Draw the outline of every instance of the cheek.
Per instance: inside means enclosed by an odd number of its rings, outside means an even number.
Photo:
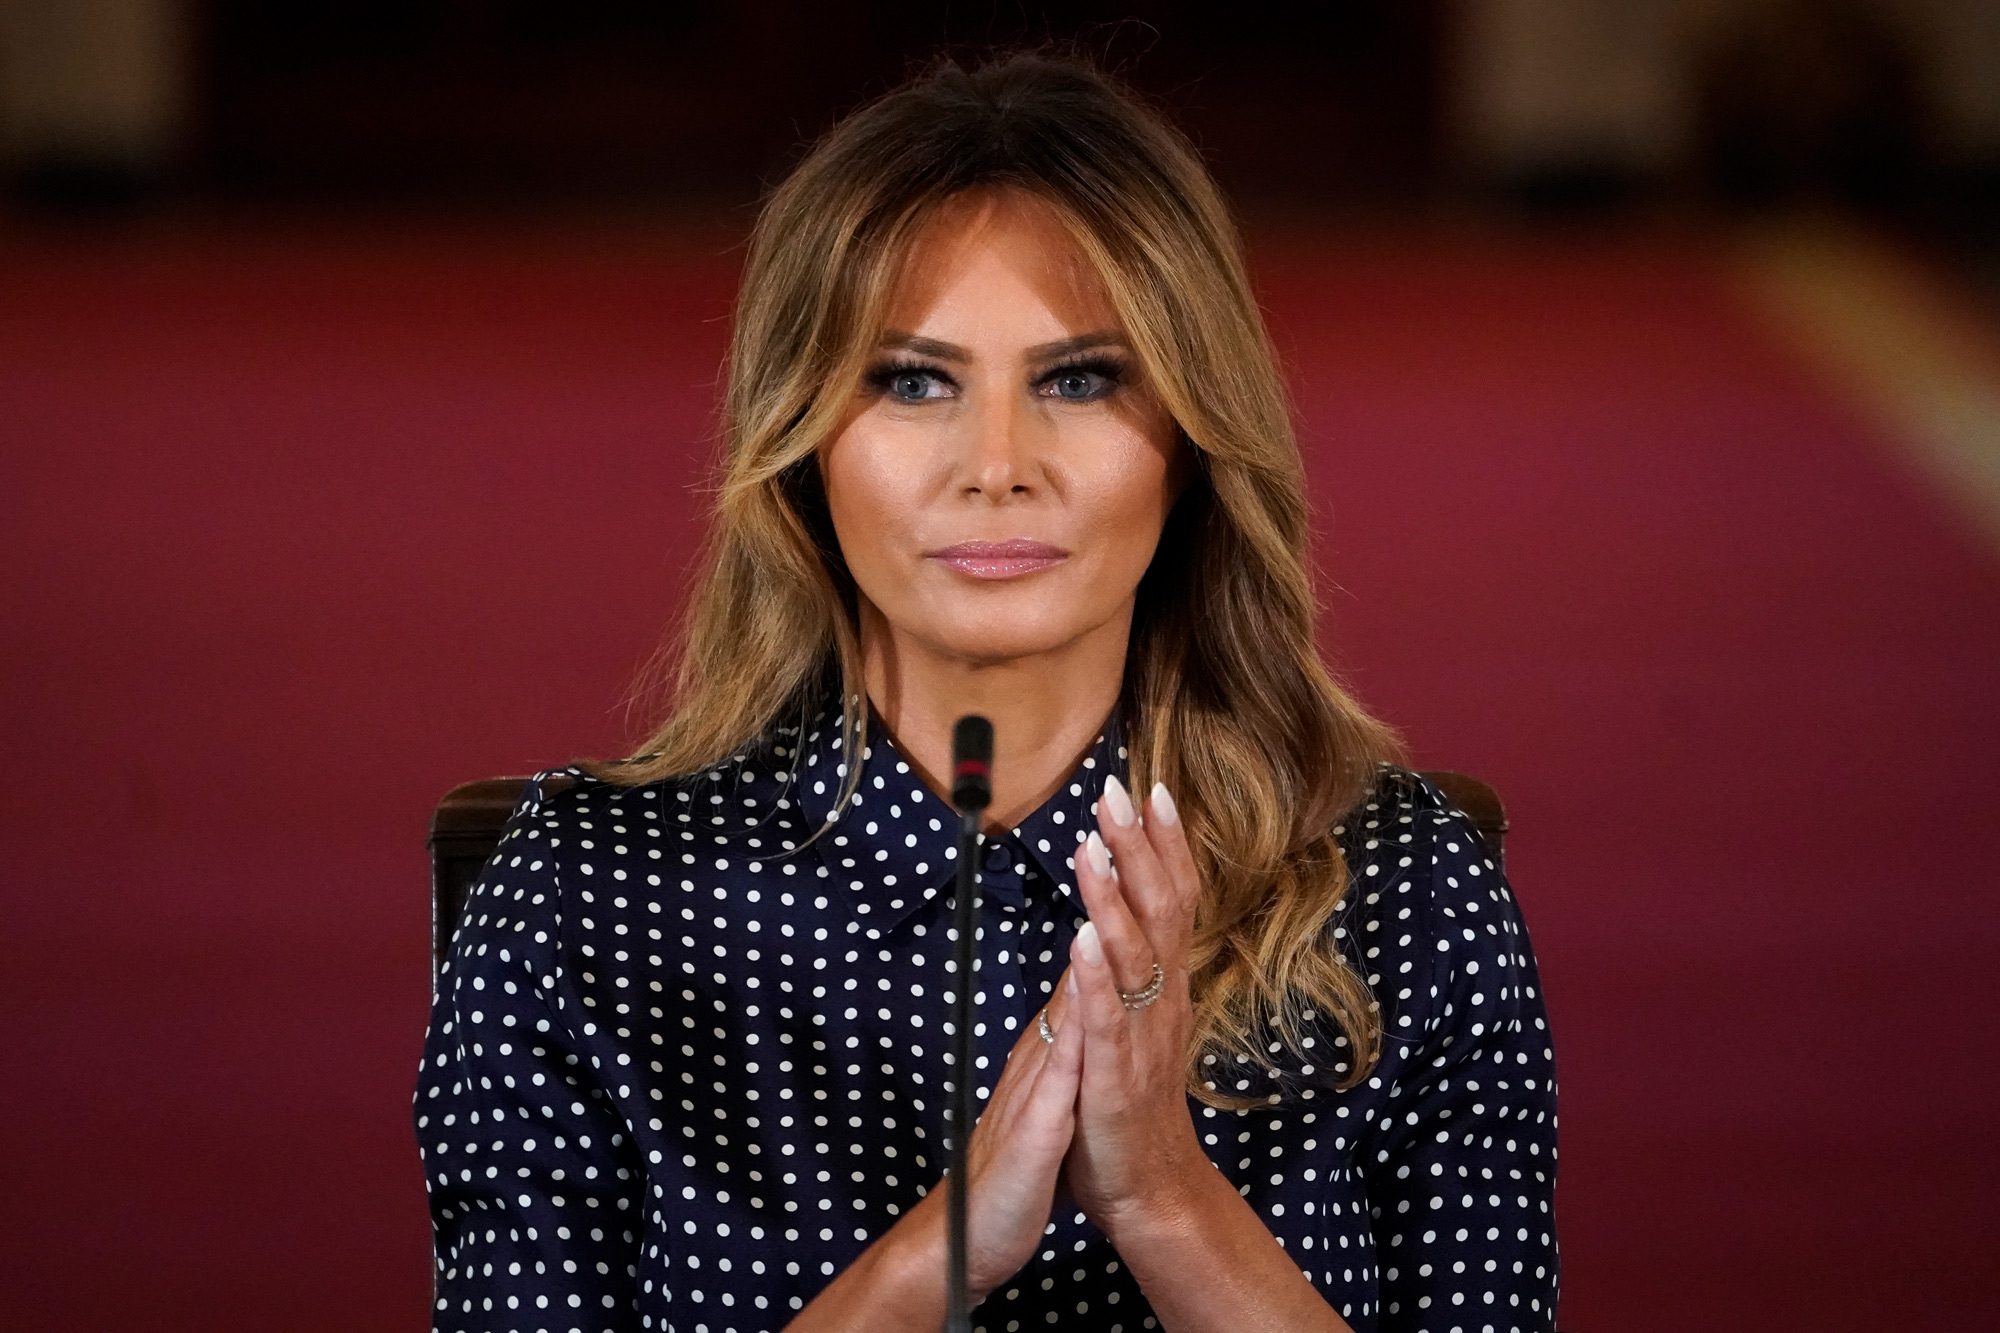
[[[905,530],[918,504],[912,468],[897,463],[897,454],[875,433],[857,424],[842,432],[820,457],[821,476],[836,536],[849,569],[857,572],[875,566],[893,544],[891,534]]]
[[[1134,581],[1149,563],[1171,501],[1171,481],[1166,451],[1142,436],[1124,438],[1090,453],[1091,465],[1075,478],[1073,489],[1088,517],[1084,520],[1102,542],[1105,563],[1128,572]]]

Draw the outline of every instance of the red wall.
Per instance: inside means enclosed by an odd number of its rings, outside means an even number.
[[[0,749],[12,778],[1,806],[0,1280],[8,1327],[353,1330],[422,1327],[427,1279],[422,1187],[406,1116],[426,1008],[425,816],[451,783],[611,751],[637,730],[621,700],[672,606],[693,543],[735,252],[711,234],[340,230],[6,241],[0,251]],[[1469,769],[1498,785],[1515,820],[1508,861],[1545,969],[1563,1081],[1564,1324],[1595,1330],[1966,1328],[1997,1313],[1987,1281],[1996,1165],[1984,969],[1996,945],[1993,662],[2000,659],[2000,554],[1975,544],[1859,418],[1759,335],[1705,251],[1683,242],[1385,241],[1338,232],[1270,237],[1259,271],[1293,373],[1325,529],[1329,641],[1363,697],[1408,730],[1423,764]]]

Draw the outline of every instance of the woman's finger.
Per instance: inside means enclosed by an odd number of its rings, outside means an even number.
[[[1017,1035],[982,1116],[991,1115],[998,1108],[1012,1101],[1020,1084],[1019,1095],[1024,1098],[1030,1095],[1026,1088],[1038,1077],[1052,1044],[1041,1037],[1038,1011],[1030,1016]],[[1063,986],[1059,982],[1055,995],[1047,1006],[1051,1033],[1059,1030],[1061,1011],[1058,1002],[1063,996]]]
[[[996,1136],[992,1149],[1010,1157],[1020,1151],[1039,1161],[1065,1152],[1072,1132],[1081,1031],[1070,1032],[1066,1039],[1060,1027],[1051,1026],[1057,1041],[1048,1043],[1038,1033],[1022,1035],[1011,1054],[1000,1086],[978,1123],[982,1126],[991,1125]]]
[[[1037,1072],[1033,1096],[1038,1106],[1051,1109],[1065,1119],[1073,1114],[1082,1061],[1083,1033],[1081,1026],[1061,1020],[1051,1005],[1051,1029],[1055,1039],[1052,1043],[1044,1042],[1045,1054]]]
[[[1156,958],[1153,943],[1134,915],[1099,834],[1093,831],[1084,842],[1077,869],[1078,883],[1090,921],[1096,923],[1114,975],[1120,989],[1132,992],[1148,984]]]
[[[1070,1006],[1070,968],[1065,968],[1050,999],[1044,1007],[1052,1033],[1058,1030]]]
[[[1130,798],[1116,776],[1110,776],[1098,803],[1099,829],[1116,862],[1121,887],[1129,909],[1152,945],[1156,960],[1164,966],[1178,966],[1185,946],[1178,920],[1182,914],[1179,889],[1156,852]]]
[[[982,1295],[1019,1269],[1041,1237],[1075,1132],[1075,1108],[1081,1058],[1081,1030],[1064,1034],[1053,1045],[1025,1032],[1017,1041],[995,1094],[976,1122],[970,1144],[969,1274],[975,1292]],[[942,1201],[945,1193],[934,1190],[932,1197]]]
[[[1087,921],[1079,930],[1071,946],[1074,985],[1069,1025],[1080,1029],[1086,1044],[1080,1089],[1087,1098],[1095,1091],[1115,1091],[1124,1088],[1130,1056],[1131,1025],[1094,921]]]
[[[1180,915],[1190,924],[1200,897],[1200,878],[1176,805],[1164,784],[1155,782],[1148,800],[1143,828],[1154,853],[1176,890]]]

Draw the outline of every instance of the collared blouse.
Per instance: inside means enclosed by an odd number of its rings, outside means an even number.
[[[873,725],[854,794],[836,809],[848,766],[837,710],[689,778],[621,788],[568,768],[532,781],[465,905],[436,990],[414,1111],[435,1230],[435,1329],[570,1333],[639,1330],[733,1333],[778,1329],[937,1183],[946,1160],[955,817]],[[1516,901],[1469,819],[1419,774],[1383,764],[1375,790],[1336,831],[1353,879],[1331,934],[1377,995],[1385,1038],[1377,1067],[1345,1092],[1347,1043],[1322,1019],[1300,1052],[1202,1070],[1229,1093],[1265,1099],[1242,1113],[1188,1102],[1201,1145],[1320,1292],[1357,1332],[1526,1333],[1553,1328],[1559,1269],[1553,1208],[1556,1118],[1553,1054],[1536,967]],[[987,1099],[1014,1042],[1054,990],[1085,912],[1073,865],[1105,777],[1126,767],[1115,720],[1054,797],[981,851],[973,1089]],[[1062,1327],[1122,1333],[1159,1326],[1112,1244],[1081,1213],[1059,1205],[1033,1258],[974,1312],[986,1333]]]

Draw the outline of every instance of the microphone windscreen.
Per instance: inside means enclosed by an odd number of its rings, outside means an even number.
[[[991,769],[994,739],[993,727],[988,719],[977,715],[968,715],[958,719],[953,729],[953,747],[952,800],[960,812],[983,810],[991,801]]]

